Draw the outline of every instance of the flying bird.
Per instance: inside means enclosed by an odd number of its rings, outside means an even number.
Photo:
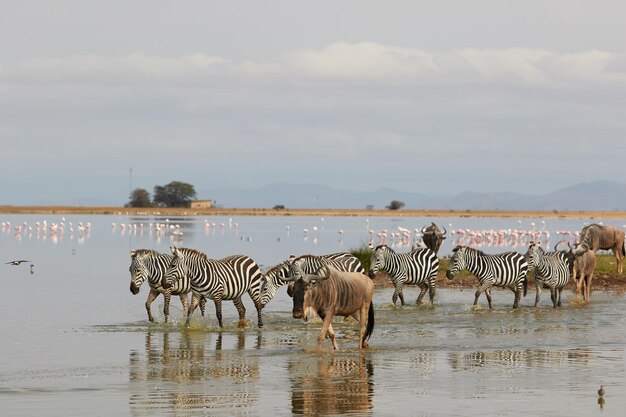
[[[14,261],[7,262],[5,263],[9,265],[13,265],[17,266],[24,262],[31,262],[27,260],[12,260]]]

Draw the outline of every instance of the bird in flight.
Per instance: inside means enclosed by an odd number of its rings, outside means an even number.
[[[6,264],[11,265],[19,265],[24,262],[31,262],[27,260],[12,260],[14,261],[6,262]]]

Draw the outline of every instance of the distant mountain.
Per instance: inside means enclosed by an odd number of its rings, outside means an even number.
[[[626,211],[626,184],[612,181],[595,181],[567,187],[544,195],[531,195],[507,192],[481,193],[469,191],[452,196],[433,196],[417,193],[412,193],[386,188],[368,192],[344,190],[316,184],[273,184],[254,189],[219,188],[198,190],[198,199],[213,199],[217,205],[223,207],[254,208],[271,208],[280,204],[288,208],[304,208],[357,209],[369,207],[382,210],[393,200],[404,202],[406,209],[498,210],[583,210],[606,211]]]

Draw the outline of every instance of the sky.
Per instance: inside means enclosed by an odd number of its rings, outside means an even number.
[[[226,187],[249,189],[277,183],[326,185],[345,190],[366,191],[388,188],[431,195],[452,195],[465,191],[543,194],[583,182],[609,180],[623,182],[626,141],[626,3],[622,0],[590,1],[564,0],[316,1],[182,1],[0,0],[0,205],[73,204],[124,205],[131,190],[180,181],[192,184],[201,200],[213,198],[202,191]]]

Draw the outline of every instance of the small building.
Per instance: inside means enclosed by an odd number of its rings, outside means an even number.
[[[195,200],[191,202],[191,208],[202,209],[213,208],[213,200],[208,199],[206,200]]]

